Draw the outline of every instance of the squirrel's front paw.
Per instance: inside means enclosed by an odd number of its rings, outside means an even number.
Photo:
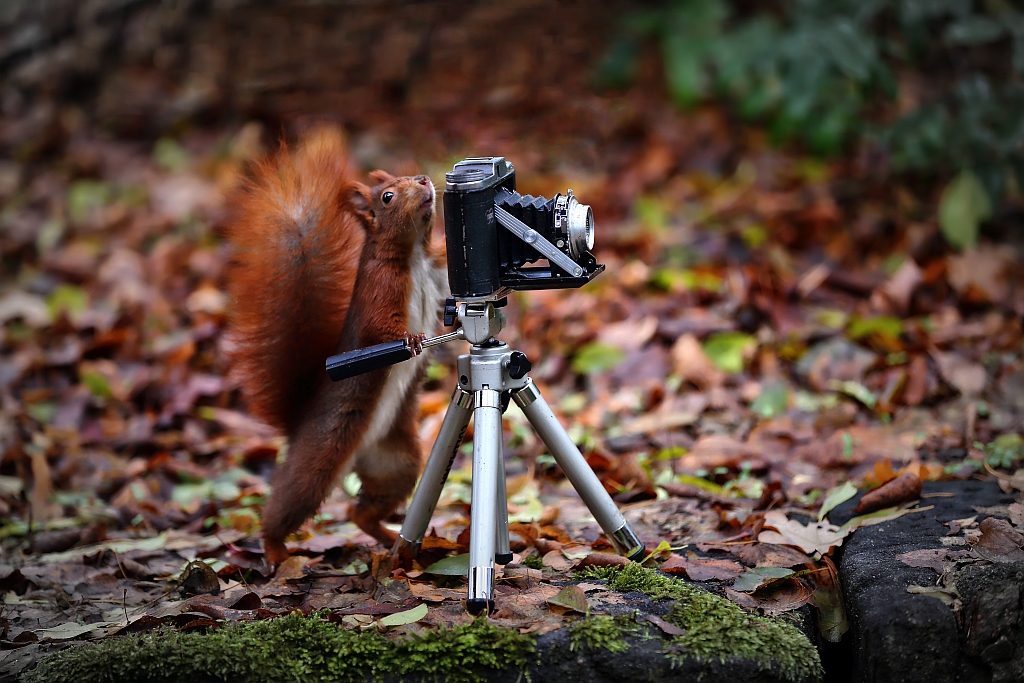
[[[417,356],[423,352],[423,343],[426,339],[426,335],[422,333],[415,335],[407,332],[405,336],[405,342],[410,351],[410,352],[413,357]]]

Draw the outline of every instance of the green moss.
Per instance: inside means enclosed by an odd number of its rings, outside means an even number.
[[[413,635],[392,642],[375,631],[347,631],[316,616],[306,617],[297,614],[266,621],[226,626],[206,634],[165,630],[113,639],[60,652],[43,659],[23,680],[27,683],[72,683],[153,681],[228,680],[234,683],[274,681],[316,682],[363,682],[369,677],[425,675],[439,680],[468,683],[481,679],[481,669],[503,670],[514,669],[524,670],[535,645],[532,638],[478,620],[472,624]]]
[[[602,579],[608,581],[609,588],[622,592],[643,592],[655,600],[667,598],[678,600],[682,599],[691,591],[696,589],[682,582],[654,571],[643,568],[639,563],[631,563],[623,568],[617,567],[588,567],[575,574],[576,578],[595,579]]]
[[[533,569],[540,570],[544,568],[542,556],[535,554],[526,557],[521,560],[521,564],[526,567]]]
[[[574,652],[586,649],[603,649],[613,652],[623,652],[629,647],[625,640],[626,636],[638,635],[640,631],[633,615],[596,615],[575,621],[569,628],[569,636],[570,650]]]
[[[792,681],[817,681],[822,677],[822,669],[817,649],[793,624],[748,613],[731,601],[634,563],[622,568],[614,567],[588,568],[576,574],[577,578],[606,579],[611,589],[625,592],[636,591],[645,593],[654,599],[670,598],[677,601],[666,617],[667,621],[686,630],[685,634],[673,637],[666,651],[676,664],[692,656],[700,661],[740,658],[756,662],[761,669],[777,668],[786,679]]]

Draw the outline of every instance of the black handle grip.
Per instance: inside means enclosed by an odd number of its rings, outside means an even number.
[[[413,355],[404,340],[396,340],[345,352],[329,357],[326,362],[326,370],[332,381],[337,381],[376,370],[410,359]]]

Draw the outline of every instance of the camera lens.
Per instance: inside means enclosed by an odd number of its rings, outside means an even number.
[[[590,251],[595,244],[593,211],[590,206],[579,203],[569,190],[567,207],[568,238],[571,256],[577,259],[581,255]]]

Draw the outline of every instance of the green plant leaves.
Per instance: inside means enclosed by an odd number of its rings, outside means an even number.
[[[938,216],[942,233],[950,244],[959,249],[969,249],[977,244],[980,223],[992,216],[992,205],[988,194],[976,175],[971,170],[964,170],[944,189],[940,202]]]
[[[1002,24],[994,19],[986,16],[968,16],[948,26],[944,36],[947,43],[957,45],[977,45],[989,43],[1001,37],[1004,31]]]

